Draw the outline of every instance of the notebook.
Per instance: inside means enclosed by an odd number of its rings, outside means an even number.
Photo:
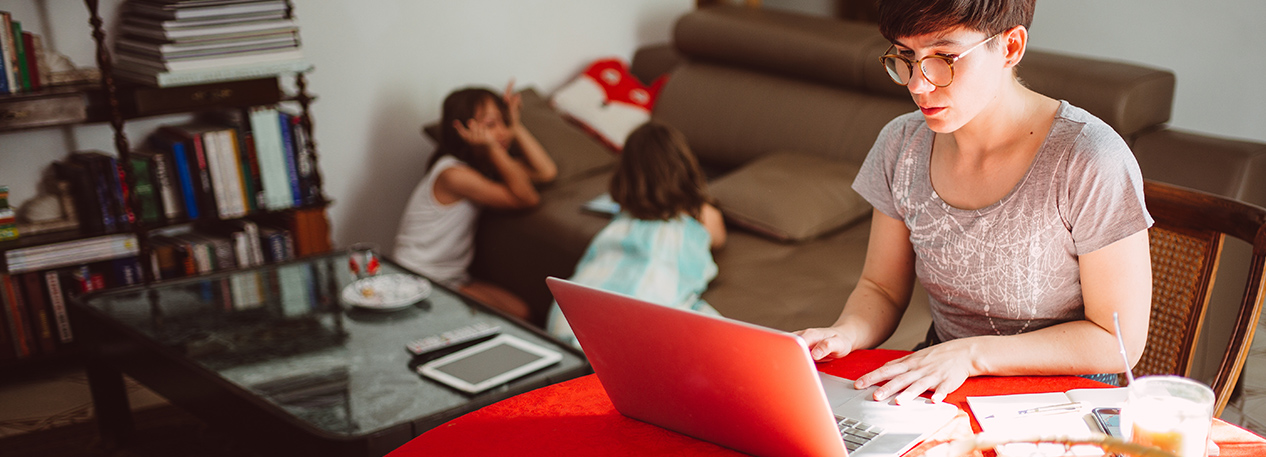
[[[803,340],[799,336],[738,321],[658,305],[555,278],[547,278],[548,285],[615,408],[625,416],[760,457],[788,456],[898,456],[952,421],[959,410],[953,405],[927,403],[900,406],[872,401],[874,388],[855,390],[851,381],[818,372]],[[873,427],[870,441],[857,445],[857,435],[850,433],[848,447],[840,425],[860,421]]]

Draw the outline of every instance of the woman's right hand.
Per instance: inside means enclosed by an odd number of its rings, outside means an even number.
[[[805,341],[812,357],[816,361],[823,362],[840,358],[851,352],[855,343],[853,335],[848,335],[834,327],[812,328],[798,331],[793,333],[802,337]]]

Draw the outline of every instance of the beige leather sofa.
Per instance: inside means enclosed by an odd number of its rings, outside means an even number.
[[[737,172],[760,174],[767,169],[745,165],[770,163],[782,167],[788,160],[760,160],[789,154],[801,162],[834,164],[827,176],[861,163],[881,128],[893,117],[916,109],[904,87],[890,82],[876,59],[890,46],[873,25],[757,9],[714,7],[689,12],[677,22],[672,43],[640,49],[633,61],[633,72],[646,82],[663,73],[670,75],[653,110],[653,117],[681,129],[717,187]],[[845,223],[821,215],[849,198],[837,192],[848,180],[832,185],[815,172],[780,184],[757,180],[725,183],[729,190],[718,198],[729,219],[739,210],[725,198],[744,199],[742,211],[768,211],[798,232],[791,240],[774,238],[757,223],[731,224],[728,245],[714,256],[720,271],[704,297],[725,316],[784,330],[826,325],[834,321],[861,272],[869,229],[868,216]],[[1020,77],[1035,90],[1087,109],[1115,128],[1133,146],[1145,176],[1266,204],[1266,145],[1167,130],[1175,85],[1175,75],[1165,70],[1030,50],[1019,69]],[[551,300],[543,280],[547,276],[569,276],[591,237],[606,224],[606,217],[581,211],[580,204],[604,191],[615,158],[579,130],[562,120],[538,94],[527,94],[523,119],[560,163],[560,180],[543,190],[541,207],[523,212],[488,212],[479,223],[474,274],[502,284],[529,300],[540,323]],[[922,339],[928,325],[925,294],[918,289],[906,320],[884,347],[909,348]],[[791,177],[806,164],[780,171]]]

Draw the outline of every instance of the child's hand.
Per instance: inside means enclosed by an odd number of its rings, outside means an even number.
[[[470,119],[464,124],[460,121],[454,119],[453,124],[455,129],[465,142],[476,148],[487,149],[494,145],[499,144],[491,129],[479,124],[475,119]]]
[[[510,121],[509,127],[513,128],[519,125],[520,119],[521,95],[514,91],[514,85],[515,81],[512,78],[507,85],[503,94],[503,98],[507,105],[509,113]]]

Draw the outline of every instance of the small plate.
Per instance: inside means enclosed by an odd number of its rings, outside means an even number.
[[[416,276],[403,274],[386,274],[360,279],[344,287],[341,294],[344,302],[364,309],[385,311],[400,309],[411,305],[425,298],[431,293],[432,287],[428,280]]]

